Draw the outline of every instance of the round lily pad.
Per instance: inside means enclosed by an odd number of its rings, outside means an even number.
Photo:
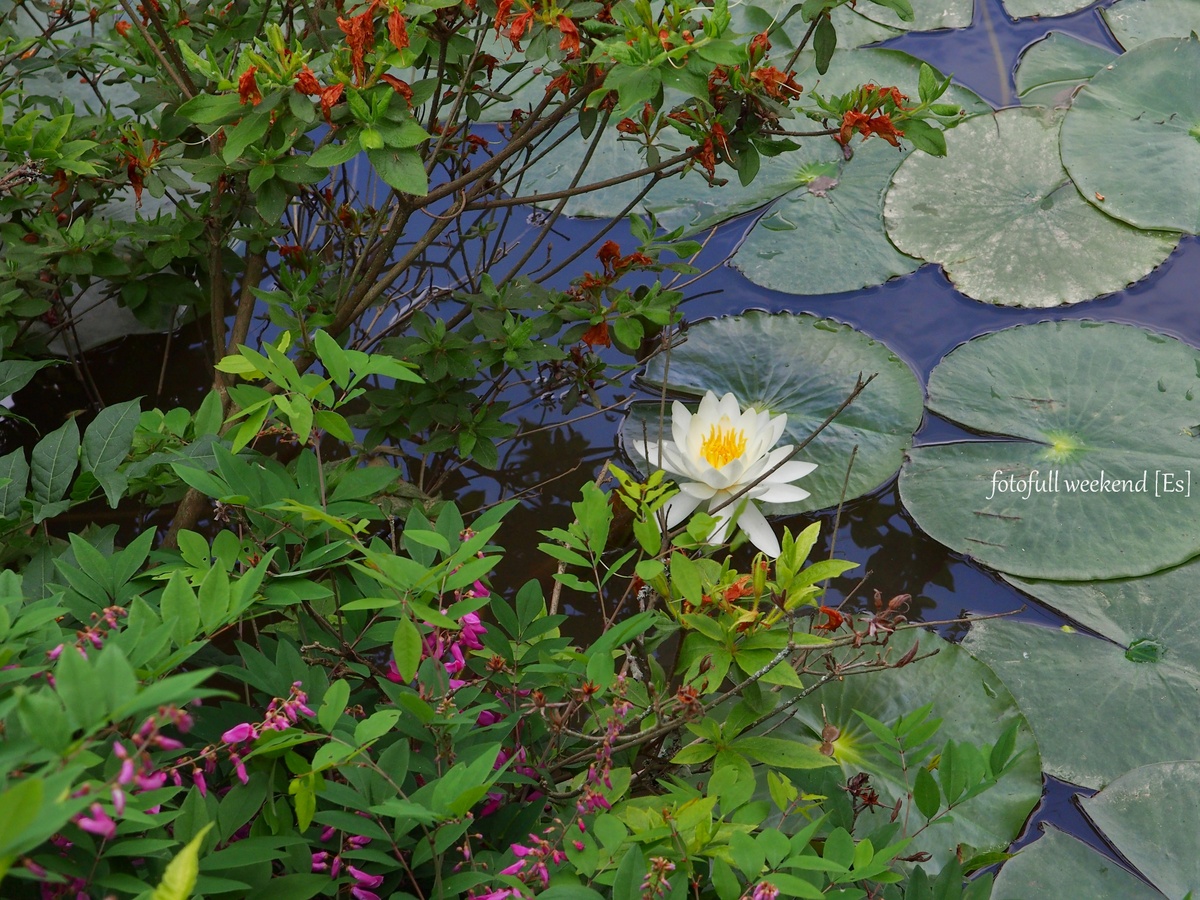
[[[1058,118],[1042,110],[1021,108],[973,118],[947,134],[948,154],[944,159],[914,153],[899,167],[885,201],[886,232],[901,251],[940,264],[958,289],[972,298],[1000,305],[1040,308],[1085,301],[1121,289],[1146,275],[1171,253],[1179,236],[1140,232],[1112,219],[1084,201],[1061,164],[1058,153]],[[1111,139],[1097,153],[1111,149]],[[1145,143],[1138,152],[1147,156]]]
[[[853,160],[844,161],[836,143],[830,149],[829,172],[781,198],[754,226],[730,262],[752,282],[770,289],[796,294],[838,293],[875,285],[916,270],[922,262],[897,250],[884,233],[882,215],[884,197],[893,174],[911,148],[899,151],[879,139],[855,147]]]
[[[1200,560],[1143,578],[1069,584],[1009,579],[1017,587],[1097,635],[1093,637],[1080,630],[1056,630],[1026,623],[997,620],[976,622],[963,645],[993,668],[1013,693],[1037,735],[1046,770],[1057,778],[1097,788],[1136,766],[1193,756],[1200,745],[1200,638],[1192,624],[1200,610],[1194,587],[1200,577]]]
[[[1161,893],[1084,843],[1049,825],[1040,839],[1025,847],[1004,865],[994,883],[992,896],[1000,900],[1011,898],[1044,898],[1077,897],[1092,900],[1164,900]]]
[[[1085,8],[1091,4],[1094,0],[1001,0],[1005,10],[1012,18],[1043,17],[1065,16]]]
[[[966,28],[971,24],[974,10],[973,0],[945,0],[939,3],[922,2],[917,0],[911,4],[914,15],[911,21],[902,20],[894,10],[883,5],[872,2],[857,3],[855,8],[858,13],[875,22],[903,31],[927,31],[939,29]]]
[[[1177,633],[1162,635],[1165,626],[1188,628],[1195,615],[1194,609],[1185,617],[1164,613],[1145,626],[1143,634],[1126,643],[1110,643],[1079,631],[1069,632],[1024,622],[992,620],[975,623],[963,646],[996,671],[1027,716],[1041,747],[1045,769],[1051,775],[1087,787],[1100,787],[1134,766],[1193,755],[1200,742],[1200,646]]]
[[[804,478],[800,486],[811,493],[803,502],[763,506],[767,514],[787,515],[836,506],[844,494],[847,501],[876,489],[894,475],[922,417],[922,389],[911,369],[885,346],[844,324],[811,316],[750,311],[743,315],[703,321],[689,327],[686,340],[671,351],[665,386],[663,356],[651,358],[641,381],[651,388],[686,397],[699,397],[710,390],[720,396],[731,391],[743,405],[789,416],[781,443],[799,444],[849,396],[858,374],[877,376],[850,406],[806,447],[799,459],[817,463],[818,469]],[[626,446],[645,435],[651,440],[658,440],[659,403],[636,403],[621,429]],[[846,472],[855,447],[857,451],[847,485]]]
[[[1195,31],[1200,33],[1200,5],[1192,0],[1118,0],[1110,6],[1100,10],[1101,15],[1119,44],[1127,51],[1151,40],[1166,37],[1185,38]]]
[[[991,893],[996,899],[1015,897],[1085,897],[1089,900],[1149,900],[1190,897],[1200,884],[1200,860],[1195,851],[1195,836],[1200,825],[1200,762],[1189,760],[1147,765],[1126,773],[1094,797],[1080,801],[1085,814],[1123,858],[1149,881],[1149,886],[1121,869],[1112,860],[1053,829],[1004,865]]]
[[[1061,160],[1084,197],[1108,214],[1140,228],[1200,232],[1200,38],[1170,39],[1153,40],[1132,49],[1098,72],[1076,97],[1062,124]]]
[[[1059,321],[1020,326],[975,339],[953,350],[930,374],[929,410],[992,438],[918,447],[911,452],[900,476],[901,497],[909,513],[932,538],[993,568],[1023,577],[1062,580],[1108,579],[1148,574],[1178,564],[1200,553],[1200,490],[1191,491],[1200,448],[1200,351],[1175,339],[1126,325],[1083,321]]]
[[[1016,90],[1022,104],[1026,106],[1067,107],[1077,89],[1118,55],[1112,51],[1062,32],[1051,32],[1031,45],[1021,53],[1015,75]]]
[[[1042,791],[1041,766],[1033,735],[1010,693],[990,670],[960,648],[927,631],[912,629],[894,634],[889,642],[888,658],[898,659],[919,640],[919,654],[937,654],[903,667],[835,681],[820,688],[796,707],[793,719],[773,733],[809,743],[830,723],[839,731],[832,745],[833,756],[847,777],[866,771],[872,788],[879,793],[881,806],[861,815],[858,825],[864,835],[887,823],[896,799],[908,794],[915,772],[909,771],[907,780],[901,769],[872,748],[878,741],[856,711],[889,725],[926,704],[932,704],[931,717],[943,719],[935,743],[939,752],[947,740],[981,745],[994,743],[1012,719],[1020,720],[1014,754],[1020,754],[1013,769],[992,788],[952,810],[952,823],[934,825],[918,833],[909,851],[932,853],[931,867],[936,870],[950,860],[960,843],[978,851],[1005,849],[1018,834]],[[911,835],[925,822],[918,810],[907,808],[903,813]],[[871,651],[846,649],[846,660],[870,658]]]

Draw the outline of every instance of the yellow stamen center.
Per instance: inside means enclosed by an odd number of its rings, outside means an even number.
[[[705,460],[715,468],[720,468],[741,456],[746,449],[747,439],[743,431],[739,429],[727,428],[722,425],[713,425],[701,445],[700,451]]]

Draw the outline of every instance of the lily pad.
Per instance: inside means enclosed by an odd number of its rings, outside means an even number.
[[[1021,754],[1012,770],[992,788],[953,810],[953,823],[932,825],[917,835],[909,851],[932,853],[931,868],[938,869],[949,860],[960,843],[979,851],[1002,850],[1016,837],[1042,792],[1041,766],[1033,735],[1011,695],[991,671],[960,648],[929,632],[914,629],[894,634],[889,642],[889,657],[896,660],[919,639],[921,655],[936,651],[936,655],[897,669],[888,669],[860,677],[848,677],[825,685],[796,707],[794,717],[774,733],[810,743],[828,722],[837,728],[840,736],[832,742],[833,756],[848,777],[863,771],[871,776],[871,785],[880,795],[881,805],[858,820],[864,834],[888,822],[895,799],[907,794],[914,772],[907,781],[901,769],[870,748],[877,741],[855,710],[888,724],[926,704],[932,704],[932,716],[944,720],[937,739],[940,748],[947,739],[981,744],[994,742],[1013,718],[1020,720],[1014,753]],[[910,834],[925,823],[915,809],[907,812]],[[863,651],[847,649],[847,657],[861,658]]]
[[[1118,0],[1109,7],[1101,10],[1101,15],[1119,44],[1127,51],[1151,40],[1165,37],[1186,38],[1193,32],[1200,32],[1200,5],[1193,0]]]
[[[922,262],[897,250],[884,233],[882,215],[884,198],[893,174],[911,149],[899,151],[882,141],[873,140],[856,148],[852,161],[841,161],[840,147],[831,147],[830,173],[781,198],[753,227],[730,262],[752,282],[770,289],[795,294],[820,294],[844,292],[872,286],[916,270]]]
[[[1200,885],[1200,860],[1195,851],[1195,837],[1200,824],[1200,761],[1186,760],[1145,766],[1126,773],[1094,797],[1080,801],[1086,815],[1122,857],[1149,881],[1153,888],[1121,870],[1113,861],[1058,832],[1050,832],[1005,864],[991,894],[998,900],[1019,897],[1086,897],[1090,900],[1153,900],[1160,897],[1181,898],[1192,895]]]
[[[867,18],[880,24],[903,31],[928,31],[940,29],[966,28],[971,24],[974,10],[974,0],[945,0],[939,3],[917,1],[911,4],[914,14],[913,21],[903,21],[893,9],[873,3],[858,3],[855,10]]]
[[[1014,19],[1033,17],[1055,17],[1068,15],[1090,6],[1095,0],[1001,0],[1005,10]]]
[[[944,159],[914,153],[898,168],[885,202],[886,233],[901,251],[942,265],[949,279],[968,297],[999,305],[1038,308],[1081,302],[1119,290],[1147,274],[1171,253],[1179,236],[1143,233],[1112,220],[1084,200],[1059,161],[1058,150],[1059,118],[1042,110],[1021,108],[973,118],[947,134],[948,154]],[[1096,153],[1110,153],[1112,140],[1107,138]],[[1137,151],[1144,157],[1150,154],[1144,142]]]
[[[1107,49],[1062,32],[1051,32],[1028,47],[1021,54],[1015,74],[1016,89],[1022,104],[1026,106],[1067,107],[1077,89],[1102,68],[1116,58],[1117,54]]]
[[[928,409],[967,428],[997,437],[918,447],[911,452],[900,477],[900,494],[912,518],[934,539],[989,566],[1021,577],[1077,581],[1145,575],[1176,565],[1200,553],[1200,489],[1192,498],[1187,474],[1197,461],[1200,408],[1200,351],[1173,338],[1121,324],[1084,321],[1059,321],[1020,326],[971,340],[948,354],[930,374]]]
[[[1142,578],[1070,584],[1009,579],[1015,586],[1099,636],[1000,620],[975,623],[963,645],[993,668],[1017,698],[1037,736],[1047,772],[1061,779],[1098,788],[1130,769],[1147,764],[1192,756],[1200,744],[1200,637],[1193,625],[1200,607],[1193,588],[1200,577],[1200,560]]]
[[[1061,155],[1064,166],[1085,198],[1108,214],[1139,228],[1200,232],[1200,38],[1163,38],[1137,46],[1097,73],[1076,97],[1062,124]]]
[[[1164,900],[1161,893],[1084,843],[1052,826],[1044,826],[1044,836],[1024,848],[1002,868],[993,886],[992,897],[996,900],[1024,900],[1028,898],[1080,897],[1090,900]]]
[[[663,356],[652,357],[641,380],[649,387],[688,397],[699,397],[711,389],[719,396],[731,391],[743,405],[789,416],[781,443],[799,444],[849,396],[859,372],[877,377],[798,457],[819,465],[800,485],[812,495],[802,502],[763,506],[766,514],[789,515],[838,505],[844,492],[847,501],[876,489],[894,475],[922,417],[922,389],[911,369],[885,346],[844,324],[811,316],[750,311],[741,316],[705,320],[689,327],[686,341],[671,351],[665,385]],[[659,403],[636,404],[623,424],[625,446],[645,435],[658,440]],[[845,473],[855,446],[858,450],[847,484]]]

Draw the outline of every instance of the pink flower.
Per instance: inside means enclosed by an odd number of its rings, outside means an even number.
[[[769,883],[764,881],[759,883],[755,888],[750,900],[776,900],[779,895],[779,889]]]
[[[252,723],[244,722],[228,730],[222,734],[221,739],[222,742],[234,744],[241,743],[257,739],[258,735],[257,729]]]
[[[371,891],[356,886],[352,886],[350,892],[354,900],[380,900],[379,895]]]
[[[79,815],[75,818],[75,824],[85,831],[100,836],[107,841],[116,835],[116,824],[107,814],[99,803],[94,803],[90,809],[91,816]]]
[[[500,875],[516,875],[522,871],[526,864],[524,860],[517,860],[519,861],[500,871]]]
[[[349,873],[355,880],[357,885],[369,888],[376,888],[380,886],[384,880],[384,876],[380,875],[372,875],[361,870],[352,865],[347,867]]]

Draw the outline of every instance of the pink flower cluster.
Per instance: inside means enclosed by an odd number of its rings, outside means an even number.
[[[649,870],[641,885],[642,895],[642,900],[655,900],[664,896],[670,888],[669,874],[675,870],[675,864],[666,857],[651,857]]]
[[[307,705],[307,695],[301,688],[301,682],[297,681],[292,684],[288,699],[273,698],[262,721],[258,723],[242,722],[222,734],[221,742],[231,745],[229,752],[230,760],[240,781],[244,784],[249,780],[245,767],[240,755],[233,747],[237,745],[248,745],[257,739],[264,730],[284,731],[298,722],[300,715],[315,717],[315,713]]]
[[[549,883],[549,873],[547,861],[560,866],[566,859],[566,854],[551,842],[534,834],[529,834],[529,846],[515,843],[511,845],[510,850],[519,859],[515,863],[501,870],[499,874],[516,876],[526,883],[539,882],[544,889]]]
[[[487,630],[476,612],[464,614],[459,621],[460,629],[456,631],[447,629],[435,628],[423,639],[421,659],[433,659],[441,662],[450,678],[449,688],[454,691],[465,685],[466,681],[456,677],[466,668],[465,650],[483,650],[481,638]],[[488,596],[488,589],[477,580],[472,587],[461,596],[467,598]],[[393,683],[403,683],[403,679],[399,672],[394,659],[389,661],[386,678]]]
[[[350,890],[351,896],[356,900],[380,900],[374,889],[380,887],[385,877],[381,875],[371,875],[353,865],[346,864],[346,870],[354,880]],[[337,879],[343,867],[343,860],[340,854],[327,851],[320,851],[312,855],[312,873],[330,872],[331,878]],[[369,837],[359,835],[350,835],[344,843],[352,850],[360,850],[372,841]],[[335,827],[329,826],[322,831],[320,840],[327,843],[337,835]]]
[[[88,659],[88,648],[102,649],[109,632],[119,627],[120,619],[128,614],[126,608],[114,605],[107,607],[100,613],[91,613],[93,624],[77,631],[74,645],[84,659]],[[49,661],[53,662],[58,660],[66,645],[60,644],[46,653]],[[49,684],[54,685],[54,677],[47,672],[46,677]],[[104,625],[99,624],[102,619]]]

